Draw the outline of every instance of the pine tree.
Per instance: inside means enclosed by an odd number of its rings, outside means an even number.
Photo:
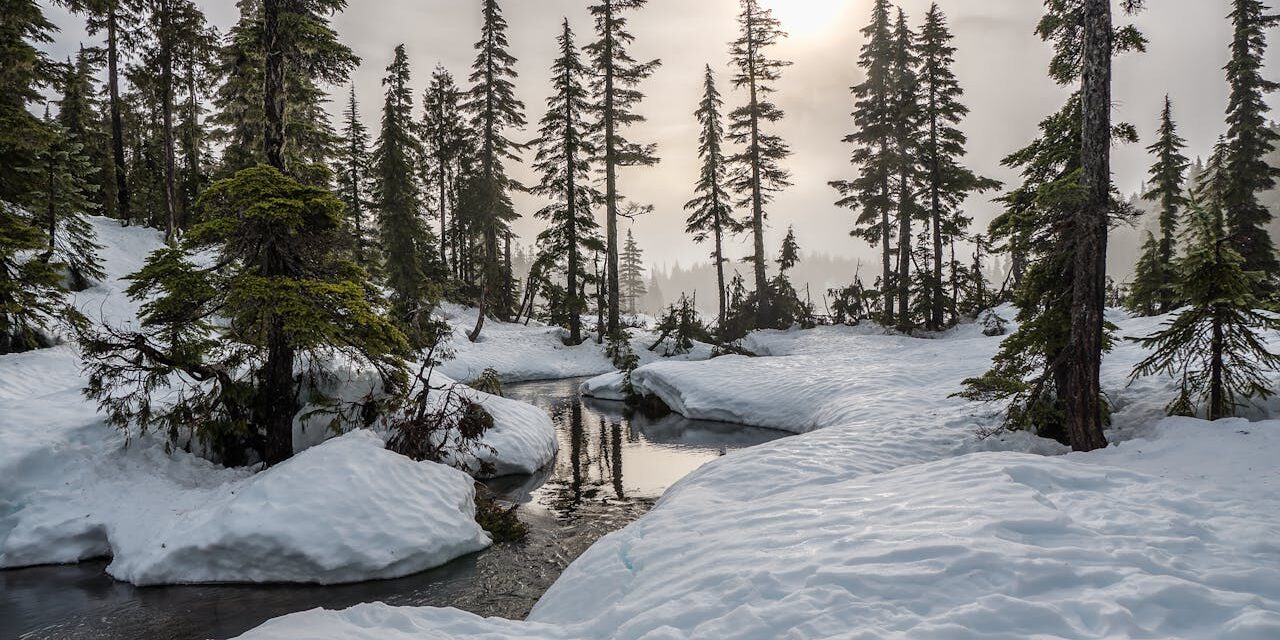
[[[654,145],[637,144],[626,139],[623,130],[645,119],[634,111],[644,96],[637,88],[641,82],[651,76],[661,63],[658,59],[639,63],[631,57],[628,48],[635,38],[627,29],[627,12],[642,9],[649,0],[601,0],[588,9],[594,18],[598,40],[587,47],[595,72],[595,78],[592,87],[598,113],[603,141],[601,150],[605,184],[608,291],[607,332],[612,335],[620,331],[620,276],[618,222],[622,198],[618,186],[618,168],[632,166],[652,166],[658,162]]]
[[[1143,316],[1152,316],[1168,311],[1163,305],[1163,300],[1172,299],[1176,273],[1169,273],[1173,266],[1163,261],[1162,242],[1148,231],[1135,268],[1135,273],[1125,305],[1131,312]]]
[[[369,149],[370,137],[368,130],[361,119],[354,84],[349,91],[347,106],[343,114],[343,127],[341,131],[342,148],[336,168],[337,193],[346,208],[347,226],[353,260],[367,270],[374,261],[373,238],[368,212],[371,207],[372,190],[371,185],[372,161]]]
[[[1266,29],[1280,25],[1280,15],[1271,14],[1262,0],[1233,0],[1233,10],[1230,15],[1234,28],[1230,60],[1226,68],[1231,93],[1227,115],[1227,151],[1225,160],[1223,206],[1226,212],[1230,239],[1245,261],[1245,269],[1271,275],[1262,281],[1258,296],[1265,299],[1273,296],[1280,267],[1268,227],[1274,215],[1258,200],[1261,193],[1275,187],[1280,170],[1267,162],[1267,157],[1276,147],[1280,134],[1269,127],[1266,119],[1269,111],[1264,97],[1275,91],[1280,85],[1262,77],[1266,48]]]
[[[51,41],[51,33],[55,28],[44,16],[39,4],[31,0],[0,0],[0,49],[0,121],[0,202],[23,204],[23,196],[32,192],[34,182],[39,179],[30,170],[37,165],[36,156],[48,141],[49,133],[37,117],[28,110],[29,105],[41,99],[39,89],[54,80],[56,68],[39,47]]]
[[[1150,168],[1151,188],[1142,198],[1159,206],[1159,226],[1160,234],[1155,262],[1148,261],[1147,267],[1139,272],[1155,279],[1144,282],[1143,291],[1138,291],[1136,280],[1133,295],[1137,300],[1136,306],[1153,314],[1167,313],[1174,308],[1175,248],[1178,222],[1182,209],[1188,204],[1184,192],[1184,182],[1190,162],[1182,152],[1187,143],[1178,133],[1173,119],[1171,99],[1166,95],[1157,142],[1147,149],[1156,158],[1156,163]],[[1147,298],[1148,293],[1156,294],[1156,298]]]
[[[58,124],[62,128],[69,143],[79,146],[93,172],[92,180],[86,180],[83,195],[94,203],[98,212],[108,216],[115,210],[114,189],[113,167],[109,149],[109,137],[105,133],[103,123],[99,117],[100,107],[94,84],[95,62],[101,52],[81,47],[74,61],[68,61],[61,86],[62,90],[57,117]]]
[[[920,63],[919,80],[923,96],[921,107],[926,132],[920,145],[920,164],[925,173],[929,231],[932,239],[932,270],[928,288],[929,310],[927,326],[934,331],[944,328],[948,310],[955,307],[957,301],[946,293],[944,271],[944,247],[963,237],[972,221],[960,211],[960,206],[971,193],[981,193],[999,188],[1000,182],[979,176],[960,164],[968,139],[958,126],[970,110],[960,102],[964,93],[953,72],[955,48],[951,44],[953,37],[947,25],[946,17],[936,3],[930,8],[920,33],[918,48]]]
[[[894,106],[894,81],[891,64],[894,45],[889,0],[874,0],[871,23],[861,31],[867,41],[862,48],[858,63],[866,77],[863,83],[851,88],[855,101],[853,116],[856,131],[842,140],[854,146],[851,161],[859,170],[859,175],[853,181],[837,181],[830,183],[842,196],[837,205],[859,211],[853,235],[880,246],[882,267],[881,284],[884,314],[883,323],[894,324],[896,289],[889,284],[893,282],[892,249],[894,230],[889,221],[895,206],[891,190],[893,171],[894,126],[896,117]]]
[[[790,226],[783,241],[777,261],[780,273],[784,274],[796,266],[800,261],[800,249],[795,236],[794,226]]]
[[[791,152],[780,137],[765,130],[767,126],[777,124],[784,116],[784,112],[769,99],[783,70],[790,62],[768,58],[765,51],[786,35],[770,9],[761,6],[759,0],[740,0],[742,10],[738,19],[741,36],[730,45],[731,62],[737,71],[733,79],[734,88],[747,90],[747,103],[730,113],[729,140],[744,147],[741,152],[731,157],[730,163],[734,171],[730,186],[742,199],[742,205],[751,208],[750,226],[753,236],[753,252],[752,259],[757,299],[755,324],[763,328],[769,316],[769,291],[764,242],[766,207],[776,193],[790,185],[789,174],[780,164]]]
[[[86,216],[99,212],[96,198],[94,178],[98,169],[84,153],[82,145],[74,141],[66,129],[46,114],[46,126],[52,135],[51,141],[40,154],[38,167],[40,176],[39,188],[29,198],[37,212],[36,217],[45,233],[46,247],[42,254],[42,260],[63,266],[68,270],[71,289],[78,291],[85,289],[94,281],[106,278],[97,252],[101,248]]]
[[[259,165],[213,185],[202,197],[200,222],[185,235],[180,247],[157,250],[131,279],[128,295],[143,304],[139,330],[97,326],[80,337],[88,380],[86,395],[98,402],[111,424],[166,434],[177,440],[192,435],[231,466],[252,462],[246,451],[254,451],[265,464],[277,464],[293,455],[292,435],[294,420],[303,402],[342,409],[339,400],[329,398],[315,376],[295,376],[295,365],[301,357],[313,362],[336,353],[377,369],[390,395],[404,383],[403,358],[409,350],[403,335],[379,313],[380,297],[342,250],[343,203],[323,189],[301,185],[272,167]],[[212,267],[197,266],[192,257],[198,252],[216,252]],[[154,389],[175,389],[160,402]]]
[[[554,201],[535,215],[550,225],[538,238],[542,252],[565,257],[564,271],[567,283],[564,314],[567,318],[571,345],[582,343],[581,315],[588,309],[580,288],[589,279],[584,258],[584,253],[604,251],[593,214],[594,207],[602,203],[603,195],[591,185],[591,160],[597,153],[591,134],[593,123],[588,120],[593,109],[585,82],[590,72],[581,60],[569,22],[564,20],[562,35],[558,38],[559,54],[551,69],[554,92],[547,100],[548,110],[540,122],[535,167],[543,178],[531,191]]]
[[[631,230],[629,228],[620,258],[620,284],[622,291],[622,303],[629,314],[634,315],[638,313],[640,300],[646,295],[645,274],[646,270],[643,259],[643,252],[635,241]]]
[[[26,213],[0,200],[0,355],[26,351],[48,345],[47,334],[51,326],[61,318],[73,318],[77,315],[65,305],[65,289],[61,285],[62,277],[57,264],[39,258],[48,246],[47,237]]]
[[[107,63],[106,76],[107,82],[109,115],[111,134],[112,172],[115,184],[113,191],[116,197],[115,212],[127,226],[132,220],[132,213],[125,152],[124,109],[120,93],[121,61],[121,49],[131,49],[135,43],[134,33],[141,20],[142,0],[62,0],[72,11],[87,16],[87,32],[92,36],[106,31]]]
[[[1280,370],[1280,356],[1269,350],[1261,333],[1280,331],[1280,318],[1257,310],[1262,304],[1255,294],[1266,274],[1246,270],[1246,262],[1226,235],[1227,227],[1220,197],[1230,192],[1229,188],[1213,195],[1205,207],[1192,203],[1186,256],[1178,263],[1178,293],[1188,307],[1151,336],[1138,341],[1153,353],[1134,368],[1133,376],[1173,375],[1181,382],[1179,394],[1167,409],[1171,415],[1195,415],[1200,406],[1211,421],[1228,417],[1248,399],[1266,399],[1275,394],[1267,374]]]
[[[899,307],[895,314],[897,330],[907,332],[913,328],[913,318],[910,310],[913,248],[913,223],[922,216],[922,210],[917,198],[921,189],[922,176],[918,160],[921,154],[919,147],[923,115],[920,102],[920,83],[916,72],[920,62],[915,47],[915,35],[908,25],[905,12],[899,9],[894,27],[890,69],[892,84],[890,99],[892,114],[892,144],[891,167],[894,176],[892,188],[895,199],[897,230],[897,270],[893,282],[898,287],[894,297]]]
[[[729,168],[723,145],[724,127],[721,112],[724,103],[716,86],[713,73],[709,64],[705,68],[704,95],[695,115],[701,127],[699,150],[702,166],[695,188],[696,196],[683,206],[690,214],[687,221],[686,231],[694,236],[696,242],[701,243],[710,239],[714,242],[711,257],[715,264],[718,289],[718,306],[717,327],[724,325],[728,306],[724,265],[728,260],[724,254],[725,237],[742,232],[745,228],[734,216],[732,198],[726,188]]]
[[[446,269],[458,261],[459,246],[451,240],[454,234],[450,230],[450,212],[452,207],[453,225],[457,224],[457,204],[452,197],[460,171],[460,155],[464,152],[466,131],[461,122],[459,99],[461,95],[450,73],[440,65],[432,73],[430,84],[424,95],[424,117],[422,123],[422,136],[430,161],[426,187],[434,191],[440,228],[440,258]],[[451,261],[448,254],[452,243],[454,256]]]
[[[421,144],[414,135],[409,61],[403,45],[398,45],[383,81],[386,93],[379,136],[373,154],[376,202],[384,270],[391,295],[392,312],[415,346],[426,346],[429,337],[421,331],[426,326],[435,293],[429,280],[434,270],[435,242],[420,215],[422,208],[414,170],[415,163],[422,154]]]
[[[521,186],[506,174],[504,161],[519,159],[517,153],[521,146],[506,137],[509,129],[525,127],[524,104],[515,97],[514,87],[516,58],[508,52],[507,24],[497,0],[482,0],[483,25],[481,38],[475,45],[477,53],[470,78],[471,85],[462,108],[470,115],[472,129],[477,137],[478,156],[475,192],[467,196],[474,199],[472,211],[477,215],[470,222],[483,238],[481,262],[481,290],[477,323],[469,338],[473,342],[479,338],[486,315],[492,310],[500,319],[507,319],[513,306],[510,288],[504,285],[511,280],[504,271],[500,240],[508,236],[511,222],[518,218],[509,192]]]

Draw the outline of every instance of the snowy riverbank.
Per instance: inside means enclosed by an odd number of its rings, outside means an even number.
[[[938,340],[922,340],[845,328],[757,334],[754,349],[771,357],[652,364],[635,372],[639,383],[687,415],[785,427],[805,434],[735,453],[706,465],[669,490],[652,513],[597,543],[565,572],[525,622],[484,619],[454,609],[396,609],[373,603],[342,612],[315,611],[279,618],[242,637],[248,640],[320,639],[795,638],[1180,638],[1259,639],[1280,636],[1280,490],[1280,421],[1206,421],[1160,418],[1170,382],[1154,378],[1127,385],[1128,370],[1142,353],[1136,345],[1121,342],[1107,360],[1103,380],[1116,409],[1115,445],[1099,453],[1062,455],[1061,446],[1022,434],[980,439],[975,432],[992,424],[991,408],[949,397],[964,378],[985,371],[1000,341],[963,326]],[[1115,317],[1124,336],[1146,334],[1160,320]],[[1253,418],[1276,414],[1275,402],[1252,411]]]

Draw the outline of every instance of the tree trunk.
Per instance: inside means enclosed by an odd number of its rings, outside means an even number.
[[[118,17],[114,1],[109,7],[107,16],[108,74],[109,101],[112,136],[112,146],[117,194],[117,214],[126,227],[131,223],[130,196],[127,184],[127,168],[125,160],[123,122],[119,88]]]
[[[607,257],[605,268],[607,279],[608,332],[612,335],[620,331],[620,292],[619,269],[618,207],[616,131],[617,127],[614,100],[614,76],[613,43],[615,25],[612,14],[613,0],[605,0],[604,51],[602,55],[604,62],[604,102],[602,114],[605,140]]]
[[[1222,315],[1224,310],[1216,308],[1213,315],[1212,336],[1210,355],[1210,397],[1208,415],[1209,420],[1214,421],[1230,416],[1231,410],[1227,405],[1223,379],[1224,367],[1224,337]]]
[[[754,16],[748,8],[746,31],[748,35],[748,64],[751,116],[751,140],[750,144],[751,164],[753,255],[754,276],[757,296],[756,328],[763,328],[769,315],[768,305],[770,296],[765,262],[763,204],[758,93],[755,69],[758,45],[754,40]]]
[[[1084,28],[1082,130],[1082,183],[1087,196],[1075,215],[1074,236],[1069,244],[1074,249],[1070,339],[1067,348],[1068,374],[1065,404],[1068,434],[1071,446],[1078,451],[1088,451],[1108,446],[1103,430],[1103,412],[1100,383],[1105,301],[1105,262],[1110,203],[1110,183],[1112,22],[1110,0],[1084,0]]]
[[[899,175],[898,232],[898,247],[897,302],[898,306],[897,319],[897,329],[904,333],[911,330],[909,305],[910,291],[911,241],[912,233],[909,207],[908,182],[907,172],[903,170]]]
[[[930,198],[933,248],[933,272],[930,328],[936,331],[941,330],[945,324],[944,315],[944,305],[945,301],[943,263],[943,241],[941,231],[942,217],[941,192],[941,174],[937,116],[936,111],[931,120],[930,134],[931,158]],[[936,105],[936,83],[931,83],[931,99]],[[951,249],[954,255],[954,243]]]
[[[718,212],[714,230],[716,268],[718,288],[718,329],[722,338],[727,314],[726,288],[724,272],[723,243],[721,223]]]
[[[161,106],[164,153],[164,187],[163,191],[166,220],[166,241],[172,243],[176,241],[178,230],[175,184],[176,179],[175,138],[173,127],[174,92],[172,7],[169,0],[165,0],[160,3],[161,33],[159,40],[160,58]]]
[[[883,206],[889,199],[889,191],[887,171],[881,186],[881,203],[882,207],[881,216],[882,270],[881,296],[883,319],[886,326],[894,324],[895,320],[893,275],[890,220],[888,208]],[[889,152],[883,144],[881,150],[882,155]]]
[[[285,144],[285,66],[283,40],[279,20],[284,4],[287,0],[263,0],[265,68],[264,79],[264,106],[266,125],[264,133],[264,150],[267,163],[283,172],[286,171],[284,148]]]

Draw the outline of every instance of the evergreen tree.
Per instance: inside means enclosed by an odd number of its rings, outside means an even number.
[[[83,147],[73,140],[66,129],[46,115],[46,127],[52,134],[51,141],[40,154],[38,167],[41,178],[38,189],[29,198],[38,213],[36,217],[45,233],[46,247],[40,259],[65,267],[68,271],[71,288],[78,291],[89,287],[92,281],[105,279],[98,253],[101,248],[86,216],[98,212],[95,189],[94,177],[98,169],[83,152]]]
[[[1173,265],[1163,262],[1162,242],[1148,231],[1135,268],[1134,279],[1126,300],[1126,308],[1137,315],[1150,316],[1158,315],[1167,311],[1162,301],[1173,297],[1172,289],[1175,283],[1176,273],[1169,273]]]
[[[920,85],[917,71],[920,61],[915,49],[915,35],[909,26],[904,12],[900,8],[894,27],[890,69],[892,84],[890,99],[892,115],[892,144],[891,163],[897,227],[897,270],[893,282],[897,288],[895,298],[898,308],[895,314],[897,330],[907,332],[913,328],[911,305],[913,223],[923,214],[918,200],[922,178],[919,160],[921,153],[919,142],[922,133],[923,117],[920,101]]]
[[[1230,17],[1234,26],[1230,60],[1226,68],[1230,94],[1227,122],[1228,127],[1222,205],[1226,212],[1230,239],[1245,261],[1245,270],[1270,274],[1262,282],[1259,292],[1261,298],[1273,297],[1279,266],[1268,227],[1274,215],[1259,200],[1259,195],[1275,186],[1280,169],[1269,165],[1267,157],[1276,147],[1280,134],[1268,126],[1265,96],[1275,91],[1280,85],[1262,77],[1266,48],[1266,30],[1280,24],[1280,15],[1271,14],[1262,0],[1233,0]]]
[[[426,187],[434,191],[440,228],[440,257],[447,270],[450,264],[458,262],[459,246],[451,240],[454,235],[450,230],[450,210],[452,204],[453,225],[457,224],[457,204],[452,195],[456,190],[456,183],[460,171],[459,162],[465,146],[466,131],[461,122],[459,98],[461,94],[449,72],[441,66],[437,66],[432,75],[430,84],[424,95],[424,116],[422,124],[422,136],[430,161]],[[448,254],[452,243],[454,256],[450,261]]]
[[[741,36],[730,45],[731,62],[737,71],[733,79],[734,88],[747,90],[747,103],[730,113],[729,140],[744,147],[741,152],[731,157],[730,163],[734,171],[730,187],[742,197],[742,205],[751,208],[750,226],[753,236],[753,252],[752,259],[757,299],[755,322],[758,328],[765,326],[769,317],[769,291],[764,242],[765,208],[775,194],[790,185],[789,174],[780,164],[791,152],[779,135],[769,133],[765,128],[780,122],[785,113],[769,99],[783,70],[790,62],[768,58],[765,51],[786,35],[770,9],[761,6],[759,0],[740,0],[742,10],[738,19]]]
[[[645,273],[646,269],[643,260],[643,252],[635,241],[631,230],[629,228],[620,258],[620,285],[622,289],[622,301],[628,313],[634,315],[638,313],[640,300],[646,295]]]
[[[780,273],[784,274],[796,266],[800,260],[800,249],[795,236],[794,227],[790,226],[783,241],[777,261]]]
[[[509,317],[513,304],[510,288],[504,285],[511,280],[504,272],[503,257],[499,242],[508,236],[511,222],[518,218],[509,192],[521,186],[507,175],[503,162],[518,159],[517,153],[521,146],[507,137],[507,130],[525,127],[524,104],[515,97],[514,87],[516,58],[508,52],[507,24],[497,0],[482,0],[483,25],[481,38],[475,45],[477,53],[470,78],[471,86],[462,108],[470,115],[471,127],[477,138],[477,172],[474,187],[472,212],[476,214],[470,222],[483,238],[481,262],[481,289],[477,322],[468,339],[478,341],[486,315],[492,310],[501,320]]]
[[[856,131],[843,139],[846,143],[854,145],[851,161],[859,169],[859,175],[851,181],[837,181],[830,183],[842,196],[837,205],[859,211],[853,235],[880,246],[882,274],[880,278],[885,324],[894,323],[896,288],[889,286],[893,282],[892,247],[894,230],[889,221],[895,206],[891,190],[893,171],[894,127],[896,116],[894,108],[894,81],[891,64],[894,44],[889,0],[874,0],[871,23],[861,31],[867,41],[862,48],[858,63],[865,75],[865,81],[851,89],[855,99],[853,118]]]
[[[723,145],[725,131],[721,113],[723,101],[715,83],[713,72],[708,64],[705,70],[703,98],[695,115],[701,127],[699,150],[702,166],[695,188],[696,196],[684,206],[689,213],[686,229],[699,244],[711,238],[713,245],[711,255],[717,273],[718,303],[717,327],[723,326],[727,312],[727,293],[724,265],[727,260],[723,252],[726,236],[739,233],[745,228],[734,216],[732,198],[726,188],[729,168]]]
[[[77,315],[65,305],[65,292],[61,284],[62,277],[55,263],[41,259],[40,255],[48,248],[47,237],[26,213],[0,200],[0,355],[26,351],[49,345],[47,334],[52,324],[62,318],[73,318]]]
[[[591,137],[592,123],[588,119],[592,109],[584,81],[590,74],[580,57],[569,22],[565,19],[562,35],[558,38],[559,56],[551,67],[554,92],[547,102],[548,110],[540,122],[535,167],[542,176],[541,182],[531,190],[535,193],[553,199],[553,203],[538,212],[537,217],[548,221],[549,227],[538,237],[542,252],[565,257],[564,271],[567,283],[564,314],[567,318],[571,345],[582,343],[581,315],[587,310],[587,302],[581,295],[581,287],[589,279],[583,255],[587,252],[603,251],[592,209],[603,201],[603,195],[591,185],[591,159],[597,152]]]
[[[134,45],[135,31],[141,20],[142,0],[62,0],[72,11],[85,15],[87,20],[86,29],[91,36],[106,31],[106,49],[107,59],[106,78],[111,136],[112,168],[111,176],[114,180],[115,212],[127,226],[132,220],[132,212],[127,177],[128,172],[125,153],[124,108],[120,92],[121,64],[121,48],[128,49]]]
[[[48,142],[49,133],[37,117],[27,109],[30,104],[41,99],[39,89],[54,80],[56,69],[39,47],[51,41],[50,33],[55,29],[34,0],[0,0],[0,53],[0,164],[0,202],[23,204],[22,197],[33,192],[33,183],[38,179],[31,169],[37,165],[36,157]]]
[[[68,62],[61,86],[62,92],[58,110],[57,121],[64,133],[68,143],[79,146],[93,172],[92,180],[85,180],[83,196],[96,205],[95,209],[101,214],[109,214],[114,211],[116,202],[109,194],[114,194],[114,182],[113,167],[109,150],[109,138],[105,133],[94,84],[95,60],[99,56],[99,52],[81,47],[74,62]]]
[[[620,277],[618,221],[622,198],[618,186],[618,167],[655,165],[658,161],[654,145],[637,144],[626,139],[623,130],[645,119],[634,111],[644,95],[636,88],[662,64],[658,60],[636,62],[627,50],[635,39],[627,29],[627,12],[642,9],[649,0],[601,0],[589,9],[595,20],[598,40],[587,47],[595,72],[593,91],[603,137],[601,152],[605,183],[606,229],[608,288],[607,332],[612,335],[620,331]]]
[[[927,200],[932,266],[928,289],[929,309],[927,326],[934,331],[944,328],[948,310],[955,307],[956,299],[946,293],[944,271],[944,246],[951,245],[966,233],[971,221],[959,208],[969,195],[999,188],[1000,182],[978,176],[959,163],[965,154],[968,137],[957,127],[970,110],[960,102],[964,93],[953,72],[955,48],[951,44],[953,37],[947,25],[946,17],[936,3],[930,8],[920,33],[918,48],[920,63],[919,80],[923,97],[921,104],[925,135],[920,138],[920,164],[926,175],[924,196]]]
[[[1280,331],[1280,318],[1257,310],[1262,304],[1255,294],[1266,274],[1246,270],[1246,261],[1226,236],[1227,227],[1220,197],[1230,192],[1229,182],[1221,194],[1215,194],[1205,208],[1192,204],[1186,256],[1179,263],[1178,293],[1188,307],[1153,335],[1138,341],[1154,352],[1135,367],[1133,376],[1172,375],[1180,381],[1180,392],[1168,408],[1171,415],[1195,415],[1200,406],[1211,421],[1228,417],[1247,400],[1269,398],[1274,394],[1267,374],[1280,370],[1280,356],[1269,350],[1261,333]]]
[[[428,324],[433,295],[430,279],[435,263],[435,242],[420,215],[422,208],[414,170],[415,163],[422,153],[421,145],[414,134],[409,62],[403,45],[398,45],[383,81],[386,92],[379,137],[373,155],[376,200],[384,270],[388,286],[392,293],[390,300],[393,314],[416,346],[425,346],[429,337],[421,331]]]
[[[341,131],[342,148],[336,168],[337,193],[346,208],[347,226],[353,261],[367,269],[374,260],[372,229],[368,219],[368,212],[371,204],[372,190],[371,186],[372,162],[369,149],[370,137],[368,130],[361,119],[354,84],[349,91],[348,103],[343,115],[343,127]]]
[[[1150,168],[1151,188],[1143,196],[1144,200],[1158,204],[1159,210],[1159,231],[1158,249],[1152,257],[1144,247],[1143,260],[1147,261],[1144,269],[1141,260],[1133,294],[1136,308],[1151,314],[1167,313],[1174,308],[1175,272],[1173,267],[1178,220],[1187,200],[1184,194],[1184,181],[1190,162],[1182,153],[1187,143],[1178,133],[1173,119],[1171,100],[1166,95],[1157,142],[1147,149],[1156,158],[1156,163]],[[1138,281],[1143,281],[1141,291],[1138,286]]]
[[[379,296],[341,249],[344,205],[328,191],[301,185],[272,167],[260,166],[214,184],[202,197],[200,222],[186,234],[180,247],[157,250],[131,279],[128,295],[143,303],[139,330],[99,327],[81,337],[88,381],[85,395],[97,401],[113,425],[167,434],[176,441],[192,435],[229,465],[250,463],[249,450],[267,464],[277,464],[293,455],[293,422],[303,403],[324,406],[339,404],[324,392],[322,377],[294,375],[298,361],[314,363],[337,353],[377,368],[389,394],[405,382],[402,358],[409,351],[403,335],[379,313]],[[212,266],[197,266],[192,256],[205,251],[217,252]],[[161,387],[177,391],[158,403],[152,395]]]

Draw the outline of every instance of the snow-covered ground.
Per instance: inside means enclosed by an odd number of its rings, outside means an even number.
[[[413,462],[384,450],[377,435],[359,432],[336,440],[322,428],[295,427],[295,448],[306,451],[288,463],[255,476],[249,470],[226,470],[184,452],[168,453],[160,437],[123,434],[105,424],[95,405],[80,395],[85,382],[74,343],[0,358],[0,567],[69,562],[111,555],[110,574],[135,583],[250,581],[344,582],[398,576],[433,567],[489,544],[473,519],[473,486],[467,475],[440,465]],[[465,393],[486,408],[496,419],[478,455],[500,475],[532,473],[554,459],[558,441],[549,415],[533,406],[467,389]],[[95,217],[92,221],[101,243],[108,280],[75,296],[74,304],[89,317],[119,324],[136,323],[137,305],[127,298],[121,278],[137,270],[163,239],[156,230],[120,227],[115,221]],[[352,371],[350,385],[368,389],[369,372]],[[438,374],[436,384],[451,382]]]
[[[1142,351],[1124,342],[1107,359],[1103,380],[1116,411],[1115,445],[1101,452],[1063,455],[1061,446],[1021,434],[979,439],[977,429],[993,424],[993,408],[950,397],[964,378],[984,372],[1000,343],[970,325],[931,341],[888,335],[866,328],[830,328],[807,332],[767,332],[753,336],[751,348],[770,357],[651,364],[636,371],[636,382],[687,415],[784,428],[804,434],[734,453],[703,467],[670,489],[651,513],[595,545],[562,575],[525,622],[485,619],[454,610],[363,605],[344,612],[312,611],[279,618],[243,636],[246,640],[323,639],[740,639],[883,638],[939,639],[1112,638],[1271,639],[1280,633],[1280,421],[1160,419],[1171,382],[1155,378],[1127,385],[1127,373]],[[1145,335],[1161,320],[1114,317],[1124,335]],[[1254,418],[1277,414],[1275,402],[1250,412]]]

